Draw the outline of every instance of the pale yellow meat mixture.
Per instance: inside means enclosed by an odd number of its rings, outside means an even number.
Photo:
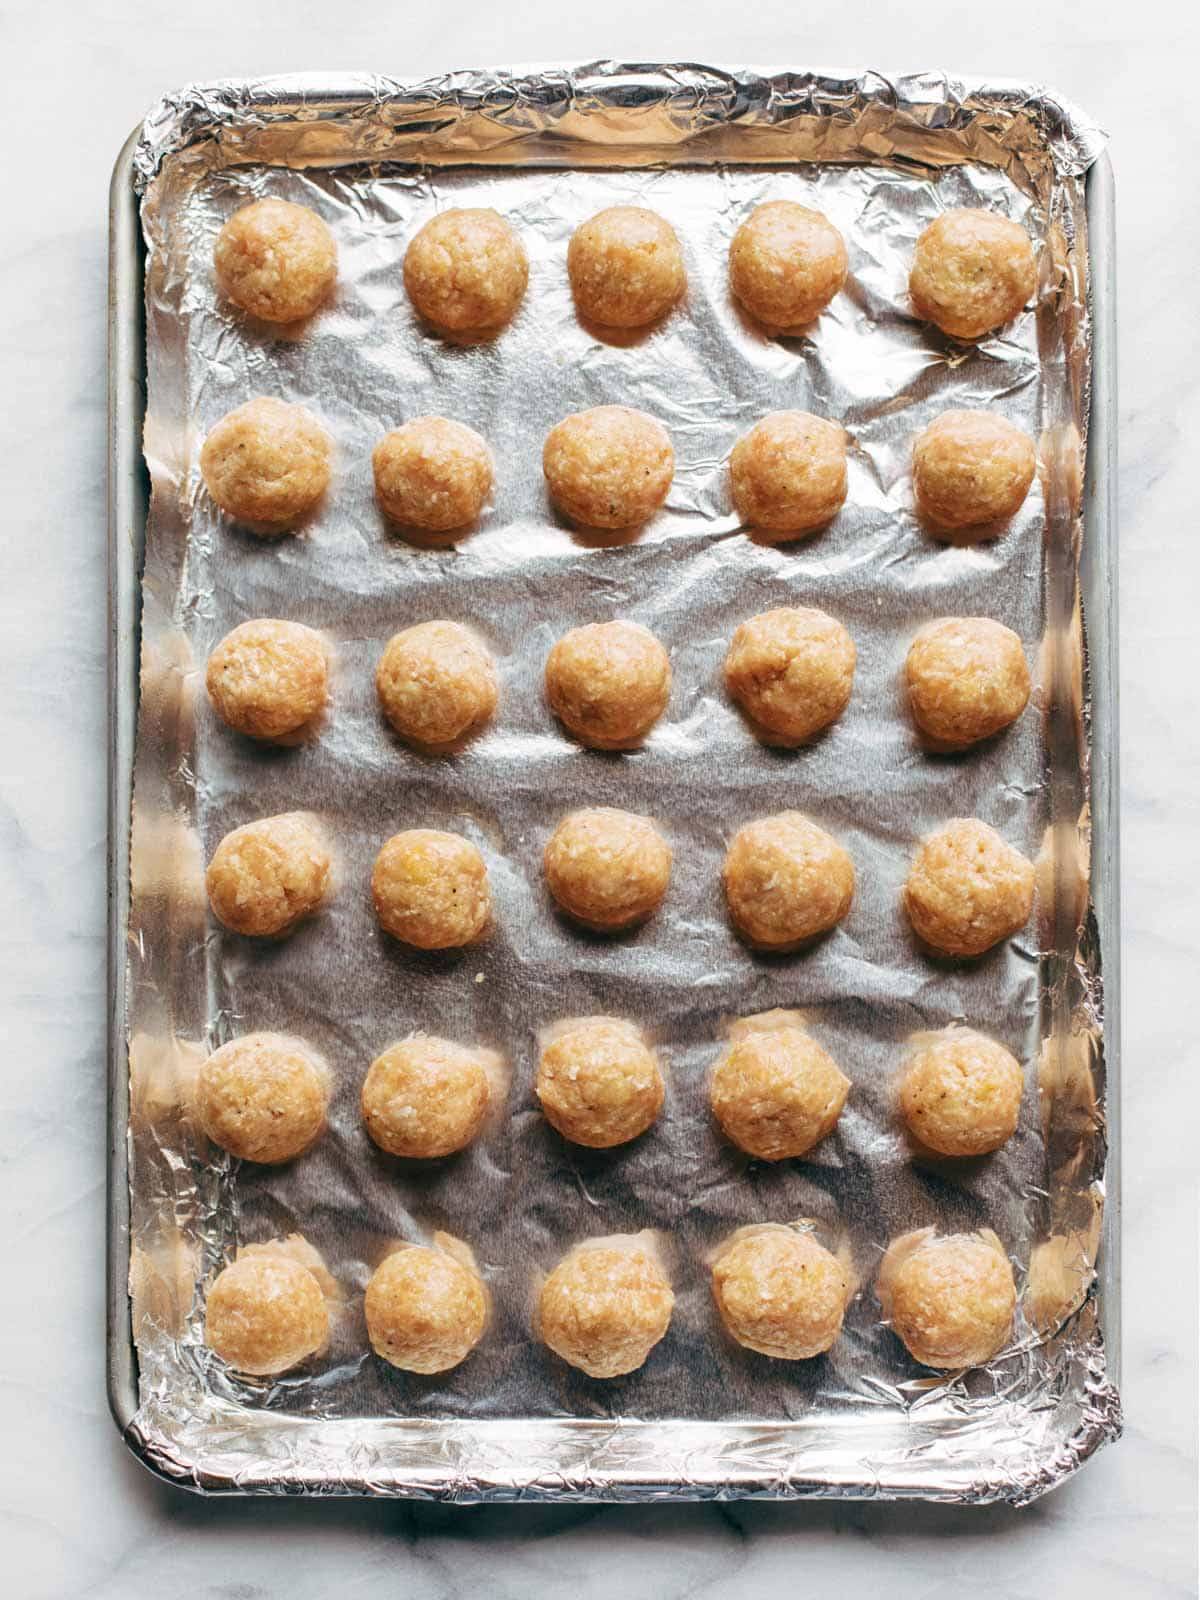
[[[803,1156],[835,1129],[851,1085],[829,1054],[798,1026],[748,1030],[734,1038],[715,1065],[710,1084],[710,1101],[715,1117],[728,1138],[751,1156],[771,1162]]]
[[[265,198],[242,207],[222,226],[214,248],[214,263],[218,284],[225,295],[242,309],[263,320],[281,324],[293,323],[312,314],[328,296],[337,278],[337,248],[327,224],[309,208],[275,198]]]
[[[543,451],[543,470],[551,500],[562,514],[584,528],[619,530],[641,526],[662,506],[670,489],[674,472],[674,451],[667,432],[657,420],[637,410],[618,405],[606,405],[565,417],[547,436]]]
[[[393,1156],[422,1159],[440,1158],[464,1149],[479,1133],[487,1113],[490,1093],[488,1077],[477,1053],[451,1041],[420,1035],[388,1047],[371,1065],[361,1091],[361,1110],[367,1130],[374,1143]]]
[[[586,745],[603,749],[629,748],[640,742],[666,709],[671,687],[671,669],[666,650],[645,627],[625,619],[576,627],[561,637],[550,651],[545,667],[545,688],[550,707],[566,728]]]
[[[828,524],[842,507],[847,496],[847,448],[845,431],[837,424],[802,411],[778,411],[763,418],[735,443],[730,459],[730,482],[734,505],[740,520],[770,542],[783,542],[810,533]]]
[[[594,1378],[610,1379],[638,1370],[668,1330],[675,1296],[659,1265],[648,1250],[634,1246],[587,1244],[575,1248],[550,1274],[541,1289],[537,1320],[543,1342],[566,1362]]]
[[[846,851],[824,830],[798,812],[786,812],[747,824],[735,834],[724,861],[723,880],[730,913],[739,931],[754,947],[787,951],[834,927],[848,914],[853,900],[855,878],[853,865]]]
[[[364,1309],[371,1346],[384,1361],[401,1370],[421,1374],[434,1374],[450,1370],[461,1364],[478,1344],[486,1330],[490,1310],[488,1292],[477,1273],[445,1249],[408,1245],[389,1254],[372,1275],[365,1292]]]
[[[534,1088],[546,1119],[567,1140],[593,1148],[611,1148],[638,1137],[655,1122],[664,1101],[664,1084],[657,1060],[635,1024],[611,1016],[574,1020],[555,1032],[542,1049]]]
[[[278,936],[319,908],[331,883],[332,861],[327,847],[305,813],[287,813],[259,820],[230,831],[220,842],[209,864],[205,880],[210,905],[219,922],[236,933],[252,936]]]
[[[673,850],[650,818],[611,808],[592,808],[571,813],[561,821],[544,848],[544,867],[547,884],[559,907],[585,926],[598,931],[614,931],[628,928],[650,916],[659,907],[669,884]]]
[[[392,836],[381,849],[374,865],[371,886],[376,915],[384,930],[399,940],[421,949],[448,949],[470,944],[484,932],[491,914],[491,899],[486,866],[476,846],[459,835],[430,829],[414,829]]]
[[[206,438],[200,453],[200,468],[206,487],[216,505],[235,521],[260,534],[277,534],[286,531],[315,508],[326,492],[331,478],[332,448],[330,437],[306,408],[271,397],[258,397],[231,411],[216,424]]]
[[[740,623],[734,634],[725,659],[724,672],[727,689],[758,733],[773,744],[800,744],[828,727],[843,714],[851,697],[857,653],[850,635],[841,623],[816,608],[784,607],[771,610]]]
[[[976,957],[1024,927],[1033,908],[1034,868],[1030,862],[987,825],[977,819],[954,819],[926,838],[916,852],[904,890],[904,902],[915,932],[928,946],[947,955]]]
[[[325,643],[316,631],[298,623],[273,619],[254,619],[241,623],[222,639],[209,656],[205,678],[208,695],[218,715],[231,728],[252,738],[272,740],[294,733],[311,723],[326,704],[328,693],[328,664]]]
[[[739,228],[731,244],[729,260],[731,291],[744,308],[771,332],[794,332],[812,322],[828,305],[845,283],[849,264],[842,234],[823,214],[790,201],[774,201],[759,205]]]
[[[780,1360],[809,1360],[829,1350],[840,1334],[852,1285],[844,1265],[809,1233],[774,1224],[740,1229],[722,1247],[712,1268],[712,1290],[720,1317],[731,1337],[745,1348]]]
[[[268,1165],[289,1161],[309,1149],[325,1129],[331,1086],[329,1071],[298,1039],[262,1031],[235,1038],[210,1055],[199,1070],[193,1097],[199,1122],[210,1139],[239,1159]]]

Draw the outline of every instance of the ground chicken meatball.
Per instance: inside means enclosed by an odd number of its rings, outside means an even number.
[[[385,931],[403,942],[421,949],[449,949],[470,944],[482,934],[491,916],[491,899],[486,866],[476,846],[457,834],[417,828],[390,837],[378,853],[372,875],[372,894],[377,917]]]
[[[390,1046],[371,1065],[361,1091],[361,1109],[366,1128],[374,1143],[389,1154],[414,1159],[436,1159],[462,1150],[478,1136],[489,1105],[489,1079],[477,1052],[442,1039],[420,1035]]]
[[[528,282],[528,260],[524,247],[508,223],[493,209],[451,209],[434,216],[418,231],[406,250],[403,269],[405,287],[416,312],[437,331],[466,341],[494,337],[513,317],[522,301]]]
[[[937,325],[948,334],[961,339],[975,339],[1004,325],[1021,311],[1036,287],[1036,265],[1030,237],[1019,225],[991,211],[961,207],[944,213],[924,229],[916,243],[909,284],[913,308],[918,316]]]
[[[618,1244],[588,1243],[575,1248],[548,1276],[541,1291],[538,1312],[539,1331],[546,1345],[566,1362],[594,1378],[613,1378],[638,1370],[667,1331],[674,1303],[672,1290],[650,1250],[631,1240]]]
[[[962,535],[965,529],[991,528],[1012,518],[1023,504],[1036,472],[1036,451],[1033,441],[1023,430],[997,414],[983,410],[958,410],[941,413],[918,437],[913,448],[913,482],[917,509],[933,530]]]
[[[758,206],[736,232],[729,253],[731,291],[746,310],[773,332],[797,331],[812,322],[842,288],[849,270],[844,238],[823,214],[790,201],[774,201]]]
[[[998,622],[983,617],[949,617],[929,623],[916,635],[906,658],[905,673],[909,704],[915,723],[926,737],[942,748],[963,748],[994,735],[1014,722],[1024,710],[1031,692],[1030,673],[1018,634]]]
[[[837,721],[850,701],[856,662],[855,644],[841,623],[815,608],[777,608],[742,622],[735,631],[724,664],[725,683],[730,694],[761,736],[773,744],[798,745]]]
[[[929,947],[952,956],[976,957],[1025,926],[1033,907],[1034,869],[1030,862],[979,819],[954,819],[925,839],[914,858],[904,890],[904,902],[915,932]]]
[[[808,1232],[776,1225],[740,1229],[722,1247],[712,1268],[712,1292],[722,1321],[731,1337],[742,1347],[782,1360],[808,1360],[829,1350],[839,1336],[853,1285],[842,1263]]]
[[[578,922],[595,931],[623,930],[648,918],[659,907],[668,887],[673,851],[650,818],[612,808],[593,808],[571,813],[561,821],[543,851],[547,885],[560,907]]]
[[[550,1124],[566,1139],[591,1148],[606,1149],[625,1143],[645,1132],[656,1119],[664,1101],[664,1084],[654,1052],[648,1047],[639,1029],[629,1021],[608,1017],[592,1017],[564,1024],[542,1048],[535,1088],[543,1112]]]
[[[600,325],[623,329],[644,327],[658,320],[678,302],[686,287],[686,274],[679,240],[670,225],[654,211],[634,206],[614,206],[601,211],[575,230],[568,248],[567,267],[576,306],[581,316]]]
[[[193,1096],[199,1122],[210,1139],[239,1159],[264,1164],[287,1162],[310,1148],[324,1130],[331,1088],[329,1072],[297,1039],[262,1031],[233,1039],[209,1056],[199,1070]]]
[[[1011,1336],[1016,1297],[1012,1266],[999,1240],[990,1230],[939,1237],[930,1228],[894,1240],[878,1270],[877,1294],[887,1320],[915,1360],[934,1369],[958,1370],[981,1365],[998,1353]]]
[[[747,824],[734,835],[724,862],[723,880],[730,913],[738,929],[753,946],[768,950],[789,951],[835,926],[849,913],[856,882],[853,865],[847,853],[831,836],[800,813],[789,811]]]
[[[835,1129],[851,1084],[830,1056],[799,1027],[785,1026],[746,1030],[732,1041],[714,1069],[710,1087],[710,1099],[714,1115],[729,1139],[758,1160],[775,1161],[803,1156]]]
[[[380,704],[389,723],[402,738],[420,747],[444,747],[475,731],[493,715],[499,698],[495,670],[488,651],[470,630],[452,621],[433,621],[415,625],[391,637],[377,666],[376,685]]]
[[[255,619],[236,626],[214,649],[207,660],[206,689],[217,714],[231,728],[252,738],[274,740],[299,731],[313,721],[326,704],[328,692],[328,665],[325,645],[319,633],[299,623],[269,619]]]
[[[404,1371],[427,1375],[445,1372],[459,1365],[478,1344],[486,1329],[490,1300],[478,1273],[445,1249],[408,1245],[387,1256],[371,1277],[365,1293],[364,1306],[369,1339],[375,1352],[392,1366]]]
[[[269,397],[257,397],[229,413],[216,424],[206,438],[200,453],[200,468],[207,490],[218,507],[236,521],[259,534],[273,534],[285,531],[314,509],[328,488],[331,475],[332,444],[324,429],[304,407]]]
[[[1018,1125],[1024,1085],[1021,1065],[1003,1046],[985,1036],[963,1028],[953,1028],[922,1042],[909,1056],[899,1091],[900,1110],[912,1134],[928,1149],[949,1157],[974,1157],[996,1150],[1012,1136]]]
[[[235,1371],[254,1376],[272,1376],[292,1369],[326,1347],[329,1335],[329,1314],[325,1295],[315,1273],[288,1254],[282,1244],[277,1249],[257,1248],[244,1252],[218,1275],[208,1291],[205,1315],[205,1338],[209,1347]]]
[[[210,905],[219,922],[234,932],[250,936],[273,936],[288,931],[293,925],[319,908],[329,887],[332,869],[330,853],[304,813],[287,813],[261,819],[233,830],[222,839],[209,863],[205,881]]]
[[[376,498],[382,511],[394,524],[443,535],[468,527],[479,518],[493,486],[493,460],[485,441],[467,425],[439,416],[421,416],[386,434],[373,449],[372,461]]]
[[[557,641],[546,660],[545,677],[546,696],[555,715],[581,742],[598,749],[621,749],[636,746],[665,711],[671,689],[671,669],[666,650],[645,627],[625,619],[574,628]]]
[[[672,485],[675,455],[668,434],[659,422],[642,412],[619,405],[608,405],[569,415],[549,432],[543,450],[543,469],[550,496],[561,514],[585,528],[624,530],[642,525],[661,507]]]
[[[337,251],[333,236],[325,223],[311,208],[268,197],[239,208],[221,228],[214,248],[214,264],[219,287],[238,307],[263,320],[279,324],[292,323],[311,315],[328,296],[337,277]]]
[[[847,493],[847,436],[841,426],[802,411],[779,411],[764,417],[735,444],[730,459],[731,490],[738,518],[772,543],[785,542],[827,525],[842,507]]]

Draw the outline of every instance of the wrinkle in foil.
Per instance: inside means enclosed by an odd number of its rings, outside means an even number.
[[[137,157],[147,244],[147,456],[154,490],[147,537],[131,923],[131,1286],[143,1401],[133,1431],[149,1461],[201,1489],[426,1494],[445,1498],[919,1494],[954,1500],[1031,1499],[1120,1429],[1091,1285],[1105,1172],[1102,998],[1087,905],[1087,700],[1077,570],[1090,337],[1082,176],[1103,142],[1082,116],[1039,91],[1012,86],[604,64],[430,81],[284,79],[189,88],[151,113]],[[944,1381],[914,1367],[880,1319],[871,1280],[890,1237],[931,1222],[946,1230],[992,1226],[1010,1249],[1028,1305],[1011,1350],[985,1370]],[[775,1364],[729,1345],[710,1305],[705,1255],[738,1225],[800,1216],[849,1245],[862,1286],[835,1350],[815,1363]],[[662,1233],[678,1302],[670,1333],[640,1373],[604,1386],[575,1375],[533,1341],[529,1323],[536,1280],[580,1237],[650,1226]],[[716,1137],[704,1085],[729,1020],[776,1006],[798,1007],[854,1083],[838,1132],[802,1163],[751,1165]],[[190,1128],[186,1086],[207,1049],[258,1027],[304,1035],[335,1068],[331,1129],[312,1153],[285,1169],[237,1168]],[[203,1346],[203,1287],[239,1244],[296,1231],[321,1250],[345,1297],[325,1362],[266,1386],[232,1378]],[[853,914],[817,951],[780,961],[749,954],[726,925],[718,880],[725,842],[743,821],[794,806],[837,833],[859,871]],[[916,952],[897,903],[917,836],[953,815],[980,815],[1039,861],[1039,914],[1024,935],[970,967],[934,965]],[[360,1124],[357,1091],[375,1053],[416,1028],[500,1050],[513,1074],[506,1115],[459,1158],[408,1170],[375,1151]],[[742,618],[787,603],[819,605],[844,621],[859,647],[855,693],[844,719],[813,747],[788,754],[757,745],[720,690],[723,648]],[[930,617],[978,611],[1016,627],[1039,671],[1038,702],[1008,735],[966,756],[930,758],[916,747],[897,683],[908,639]],[[198,444],[219,416],[259,392],[304,402],[333,433],[339,464],[326,506],[304,536],[262,543],[224,524],[199,484]],[[597,1012],[633,1016],[656,1040],[669,1084],[661,1122],[633,1146],[606,1154],[569,1148],[541,1121],[530,1095],[538,1030],[562,1016]],[[958,1020],[998,1037],[1028,1066],[1019,1133],[993,1159],[952,1169],[913,1163],[891,1104],[904,1038]],[[635,541],[607,547],[571,533],[545,503],[540,441],[567,411],[618,400],[651,411],[673,434],[678,470],[665,510]],[[469,1240],[493,1292],[494,1324],[471,1360],[438,1381],[398,1375],[368,1353],[360,1293],[390,1240],[440,1229]],[[968,549],[932,543],[911,514],[910,438],[943,408],[996,404],[1040,440],[1041,482],[1002,540]],[[904,288],[914,238],[938,211],[958,203],[994,206],[1030,228],[1042,263],[1038,308],[968,351],[909,317]],[[513,220],[531,256],[530,289],[516,323],[491,346],[451,349],[415,325],[400,280],[404,243],[433,209],[493,205]],[[676,849],[664,911],[631,939],[602,943],[569,931],[550,909],[538,869],[542,843],[561,813],[592,802],[656,815]],[[617,757],[581,751],[565,739],[541,701],[546,650],[567,627],[617,615],[644,621],[672,653],[673,700],[642,752]],[[200,684],[205,656],[230,627],[250,616],[292,617],[323,629],[335,649],[333,706],[319,741],[290,753],[252,747],[217,724]],[[500,667],[501,703],[493,727],[452,760],[418,757],[389,736],[374,704],[373,665],[391,632],[435,615],[468,622],[486,637]],[[337,853],[340,890],[328,909],[281,944],[259,945],[218,932],[204,907],[202,865],[229,827],[293,808],[320,816]],[[777,549],[747,540],[729,507],[724,464],[734,439],[768,409],[808,408],[843,422],[852,436],[848,506],[823,534]],[[214,293],[211,241],[236,206],[267,192],[313,205],[337,234],[341,277],[331,304],[295,333],[249,326]],[[563,265],[570,231],[601,206],[630,200],[660,209],[682,237],[689,300],[651,336],[610,346],[577,324]],[[494,449],[497,491],[479,529],[447,552],[416,549],[386,529],[372,501],[370,449],[389,426],[429,411],[471,422]],[[383,838],[416,824],[464,831],[486,856],[497,909],[493,937],[457,958],[407,954],[376,931],[365,884]],[[768,340],[729,301],[724,268],[731,232],[754,203],[789,196],[826,210],[849,242],[851,281],[807,338]]]

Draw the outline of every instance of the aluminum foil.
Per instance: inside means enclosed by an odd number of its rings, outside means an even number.
[[[608,1498],[818,1494],[1029,1500],[1120,1430],[1093,1284],[1106,1160],[1100,988],[1088,904],[1088,708],[1076,577],[1090,341],[1082,176],[1103,140],[1079,113],[1020,86],[605,65],[498,75],[464,72],[433,81],[283,79],[185,89],[149,116],[135,163],[144,194],[150,475],[129,949],[131,1287],[142,1402],[130,1434],[151,1465],[200,1489]],[[872,1278],[890,1237],[922,1225],[995,1228],[1015,1261],[1024,1305],[1013,1346],[986,1369],[947,1379],[915,1367],[881,1320]],[[862,1285],[834,1351],[814,1362],[775,1363],[730,1345],[714,1318],[705,1256],[740,1224],[811,1217],[852,1252]],[[705,1080],[731,1018],[796,1007],[854,1082],[838,1131],[803,1162],[752,1164],[714,1133]],[[638,1374],[604,1385],[575,1374],[531,1337],[535,1280],[583,1236],[658,1229],[678,1298],[670,1333]],[[207,1049],[252,1028],[303,1035],[335,1068],[330,1132],[308,1156],[280,1170],[240,1167],[206,1144],[187,1119],[187,1078]],[[203,1345],[203,1288],[239,1244],[297,1232],[320,1250],[344,1297],[326,1360],[268,1385],[232,1378]],[[853,913],[817,950],[784,959],[754,956],[727,925],[718,876],[726,841],[743,821],[793,806],[812,814],[848,847],[859,873]],[[979,815],[1039,861],[1039,913],[1023,935],[971,965],[934,964],[915,949],[898,896],[918,836],[954,815]],[[845,622],[859,649],[854,699],[842,721],[815,746],[788,753],[758,745],[721,691],[721,659],[738,620],[784,603],[819,605]],[[506,1111],[466,1154],[424,1168],[385,1159],[361,1128],[358,1088],[375,1053],[416,1028],[499,1050],[513,1073]],[[1008,735],[965,756],[932,758],[917,748],[897,683],[908,639],[930,617],[985,612],[1017,629],[1040,670],[1037,703]],[[220,518],[198,477],[198,445],[219,416],[257,393],[304,402],[335,436],[339,468],[324,510],[304,535],[260,543]],[[537,1032],[559,1017],[602,1011],[636,1018],[656,1041],[669,1078],[665,1113],[649,1136],[609,1154],[564,1145],[534,1109]],[[990,1160],[933,1167],[912,1160],[892,1103],[905,1038],[960,1020],[998,1037],[1028,1065],[1020,1132]],[[672,432],[678,469],[665,510],[634,540],[609,545],[571,532],[548,507],[539,464],[544,433],[568,411],[619,400],[652,412]],[[495,1299],[494,1323],[469,1362],[436,1380],[403,1376],[369,1354],[361,1291],[388,1242],[441,1229],[470,1241]],[[1041,440],[1041,482],[1002,539],[967,549],[932,542],[913,517],[908,467],[912,435],[943,408],[995,405]],[[994,207],[1028,227],[1041,257],[1038,308],[969,350],[910,317],[904,288],[916,234],[946,206]],[[416,325],[400,280],[405,242],[434,209],[494,205],[518,228],[532,261],[529,291],[517,321],[492,345],[455,349]],[[200,687],[205,656],[230,627],[250,616],[292,617],[324,630],[337,656],[332,710],[319,740],[293,751],[254,747],[219,726]],[[540,875],[541,846],[563,812],[596,802],[655,815],[676,849],[664,910],[632,938],[600,942],[554,916]],[[643,621],[671,651],[675,685],[668,713],[639,753],[583,752],[554,724],[540,693],[546,650],[567,627],[615,616]],[[489,640],[503,684],[495,725],[453,759],[420,757],[390,737],[374,703],[373,665],[393,631],[433,616],[468,621]],[[245,941],[218,930],[204,907],[201,867],[228,828],[295,808],[317,813],[337,849],[339,888],[328,909],[280,944]],[[847,507],[824,533],[782,548],[751,542],[730,510],[725,463],[732,442],[762,413],[788,406],[841,420],[852,438]],[[687,303],[650,336],[608,344],[579,326],[563,265],[571,229],[602,206],[626,200],[659,209],[681,235],[690,279]],[[211,243],[234,208],[267,193],[314,206],[338,236],[341,276],[330,306],[293,333],[251,326],[215,294]],[[387,428],[429,411],[470,421],[497,458],[497,491],[479,529],[448,550],[417,549],[386,528],[373,502],[369,452]],[[463,831],[487,858],[497,914],[487,943],[451,957],[411,953],[379,934],[366,892],[372,859],[387,835],[416,824]],[[850,249],[850,282],[806,338],[769,338],[739,315],[726,290],[727,245],[741,217],[769,196],[815,204],[841,228]]]

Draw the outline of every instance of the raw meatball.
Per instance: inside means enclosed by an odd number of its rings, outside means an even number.
[[[1036,453],[1032,439],[1017,426],[997,414],[982,410],[960,410],[941,413],[916,439],[913,454],[913,482],[917,507],[924,519],[936,529],[953,533],[1010,520],[1022,506],[1035,475]]]
[[[656,321],[680,300],[686,286],[686,273],[678,238],[666,221],[652,210],[633,206],[615,206],[602,211],[580,226],[571,237],[567,258],[568,272],[577,308],[582,316],[598,324],[619,328],[643,327]]]
[[[491,900],[486,866],[476,846],[457,834],[418,828],[392,836],[379,851],[372,874],[372,894],[377,917],[384,930],[405,943],[423,949],[448,949],[470,944],[482,933],[490,918]]]
[[[327,433],[305,408],[270,397],[257,397],[229,413],[209,432],[200,453],[200,468],[207,490],[220,509],[255,532],[280,533],[314,509],[330,483],[332,448]]]
[[[725,682],[730,694],[757,729],[773,743],[799,744],[833,723],[845,710],[850,698],[856,662],[855,644],[842,624],[818,609],[808,608],[777,608],[742,622],[735,631],[725,661]]]
[[[276,1375],[295,1367],[328,1345],[329,1321],[326,1298],[314,1272],[280,1250],[257,1249],[242,1254],[218,1275],[207,1294],[204,1338],[211,1349],[235,1371],[256,1376]]]
[[[480,1132],[489,1102],[489,1079],[476,1052],[440,1038],[418,1036],[391,1046],[372,1063],[361,1091],[362,1114],[370,1137],[380,1148],[395,1156],[428,1159],[442,1157],[464,1149]]]
[[[284,325],[313,314],[331,290],[337,275],[337,250],[332,234],[323,220],[312,209],[274,198],[267,198],[239,208],[220,230],[214,250],[215,271],[220,288],[238,307],[263,320]]]
[[[535,1088],[545,1117],[564,1138],[591,1148],[611,1148],[638,1137],[656,1120],[664,1100],[664,1085],[655,1055],[633,1023],[609,1017],[594,1017],[566,1024],[542,1049]]]
[[[771,330],[785,332],[799,329],[812,322],[843,286],[849,266],[843,237],[822,213],[789,201],[775,201],[758,206],[736,232],[730,250],[730,281],[733,294],[749,313]]]
[[[916,636],[907,655],[905,671],[909,702],[914,720],[926,737],[947,748],[963,748],[997,733],[1019,718],[1028,701],[1031,687],[1029,671],[1018,634],[992,619],[977,617],[949,617],[927,624]]]
[[[524,295],[528,279],[528,262],[525,250],[510,225],[492,209],[452,209],[436,215],[420,229],[407,248],[403,268],[405,288],[418,315],[440,332],[465,339],[482,339],[495,335],[513,317]]]
[[[608,404],[568,416],[549,432],[543,450],[543,468],[550,495],[560,512],[581,526],[602,529],[629,529],[640,525],[650,518],[665,501],[673,480],[674,452],[668,435],[660,423],[643,413],[624,406]]]
[[[1012,1267],[997,1236],[990,1231],[937,1237],[930,1228],[895,1239],[884,1257],[877,1281],[877,1294],[886,1318],[916,1361],[933,1368],[958,1370],[986,1363],[1003,1347],[1011,1335],[1016,1299]]]
[[[631,1242],[623,1245],[584,1244],[569,1253],[547,1278],[540,1295],[538,1320],[542,1339],[554,1353],[592,1378],[613,1378],[638,1370],[668,1329],[674,1302],[672,1290],[650,1251]]]
[[[458,1366],[480,1342],[488,1322],[489,1298],[479,1275],[445,1249],[409,1245],[393,1252],[377,1267],[366,1288],[364,1306],[369,1338],[374,1351],[395,1368],[410,1372],[433,1375]]]
[[[999,1148],[1017,1129],[1024,1084],[1021,1066],[1008,1050],[987,1037],[958,1027],[924,1043],[911,1054],[900,1087],[900,1107],[906,1123],[917,1139],[931,1150],[952,1157],[978,1156]]]
[[[442,746],[456,741],[485,723],[496,710],[498,692],[494,666],[488,652],[469,629],[448,620],[419,623],[391,637],[377,667],[376,686],[382,709],[393,729],[403,738],[419,746]]]
[[[1035,870],[1030,862],[979,819],[954,819],[925,839],[914,858],[904,890],[904,902],[915,931],[924,942],[936,950],[954,956],[977,956],[1024,927],[1032,910]]]
[[[764,417],[735,444],[730,460],[730,479],[734,503],[739,519],[773,542],[782,542],[813,531],[829,523],[843,505],[847,494],[846,435],[839,425],[801,411],[779,411]]]
[[[852,1286],[843,1264],[809,1233],[777,1225],[739,1230],[723,1247],[713,1266],[712,1289],[719,1314],[730,1335],[743,1347],[780,1360],[808,1360],[829,1350],[839,1336]]]
[[[200,1068],[195,1089],[195,1104],[199,1122],[210,1139],[239,1159],[266,1164],[287,1162],[307,1150],[324,1131],[331,1086],[328,1072],[298,1041],[279,1034],[261,1032],[238,1037],[211,1054]]]
[[[280,935],[319,907],[329,886],[332,866],[328,850],[304,813],[287,813],[258,820],[231,831],[221,840],[208,867],[205,880],[210,905],[219,922],[236,933],[253,936]]]
[[[917,241],[908,286],[916,315],[937,325],[945,332],[961,339],[975,339],[1003,325],[1020,313],[1036,286],[1035,258],[1029,236],[1019,225],[990,211],[971,208],[949,210],[924,229]]]
[[[547,658],[545,673],[546,695],[555,714],[571,732],[585,744],[602,749],[630,748],[641,740],[666,709],[671,687],[671,668],[666,651],[647,629],[631,621],[616,620],[574,628],[557,641]]]
[[[765,950],[789,950],[837,925],[849,912],[855,887],[854,867],[848,855],[829,834],[798,812],[790,811],[744,825],[732,839],[724,865],[723,880],[730,911],[736,926],[750,943]]]
[[[713,1111],[725,1134],[740,1148],[760,1160],[774,1161],[802,1156],[835,1129],[851,1084],[829,1055],[799,1027],[790,1026],[746,1030],[731,1043],[714,1070],[709,1092]]]
[[[327,653],[320,634],[302,624],[270,619],[255,619],[236,626],[213,650],[207,662],[206,688],[216,712],[229,727],[252,738],[277,739],[295,732],[311,722],[325,705],[328,691]]]
[[[650,818],[612,808],[592,808],[571,813],[561,821],[545,847],[544,868],[549,889],[562,909],[585,926],[598,931],[623,930],[649,917],[659,907],[668,886],[672,860],[672,849]]]
[[[469,526],[479,518],[493,485],[493,461],[487,445],[475,431],[461,423],[439,416],[421,416],[388,433],[375,447],[372,458],[376,497],[382,510],[395,524],[443,534]]]

